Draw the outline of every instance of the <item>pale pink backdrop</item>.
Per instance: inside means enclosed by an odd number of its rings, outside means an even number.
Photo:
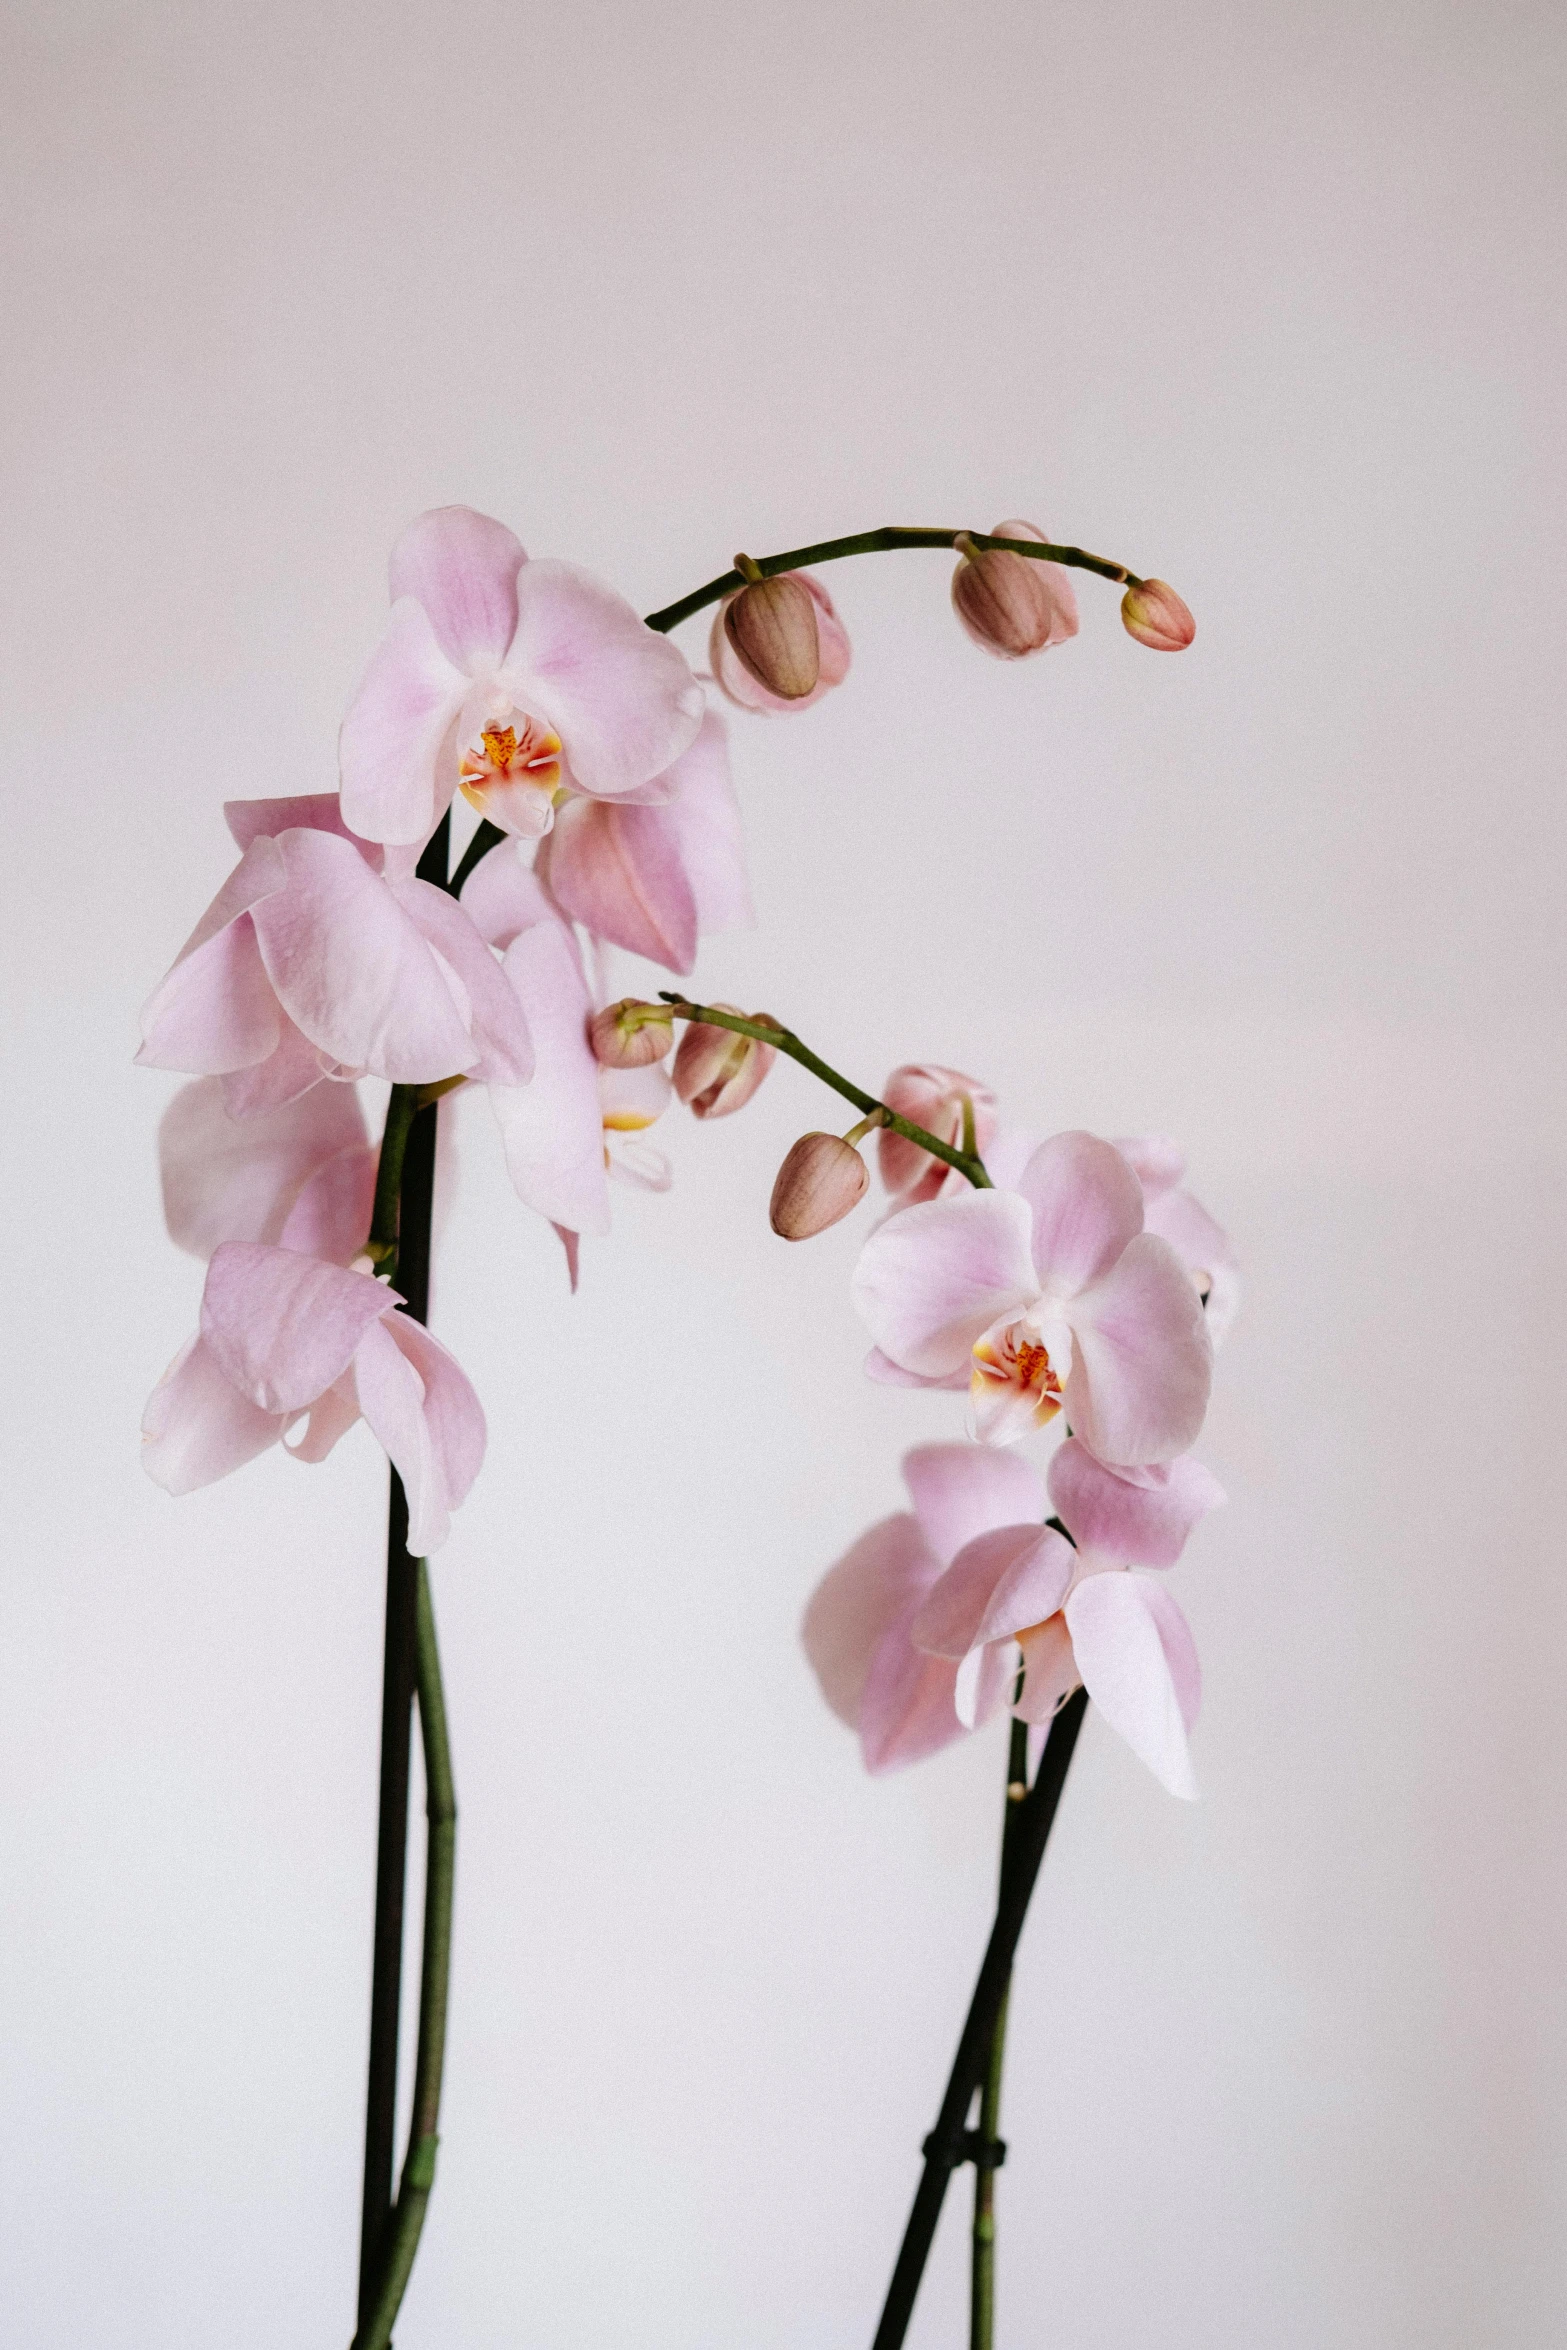
[[[851,684],[809,718],[736,727],[762,927],[718,942],[698,978],[784,1017],[872,1082],[911,1053],[977,1065],[1040,1126],[1175,1129],[1251,1270],[1204,1449],[1232,1492],[1178,1571],[1205,1659],[1204,1802],[1173,1803],[1091,1724],[1021,1963],[1000,2184],[1002,2350],[1544,2350],[1560,2338],[1566,1804],[1563,1801],[1561,254],[1565,22],[1557,9],[1403,5],[23,5],[5,32],[5,1411],[8,1465],[0,1616],[0,2328],[17,2350],[340,2346],[348,2338],[368,1962],[383,1466],[365,1438],[322,1470],[272,1458],[180,1505],[140,1475],[135,1426],[191,1318],[200,1272],[160,1233],[152,1139],[170,1083],[130,1067],[135,1009],[226,867],[223,796],[330,788],[334,728],[382,614],[392,537],[424,505],[462,499],[657,603],[758,550],[884,521],[982,525],[1016,512],[1173,579],[1200,621],[1180,661],[1122,635],[1112,593],[1086,581],[1076,646],[1012,670],[967,644],[937,555],[881,559],[833,577],[857,647]],[[794,1647],[818,1571],[895,1493],[904,1444],[950,1426],[944,1401],[875,1390],[846,1300],[856,1227],[787,1251],[764,1223],[771,1171],[823,1098],[784,1070],[742,1120],[675,1134],[677,1188],[629,1204],[568,1298],[554,1241],[509,1198],[482,1104],[459,1121],[465,1155],[436,1317],[485,1395],[492,1457],[437,1573],[462,1803],[455,2011],[439,2183],[401,2350],[850,2350],[867,2341],[985,1924],[1003,1758],[995,1734],[895,1782],[866,1783]],[[964,2338],[960,2208],[948,2220],[913,2337],[918,2350]]]

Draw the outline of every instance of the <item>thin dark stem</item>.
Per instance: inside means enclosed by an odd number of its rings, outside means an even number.
[[[444,1697],[427,1565],[416,1561],[416,1634],[417,1688],[426,1779],[427,1855],[419,2028],[409,2141],[396,2203],[383,2234],[383,2255],[367,2308],[363,2306],[352,2350],[386,2350],[415,2259],[435,2175],[449,1992],[457,1812]]]
[[[446,886],[453,895],[459,895],[464,884],[476,867],[489,852],[509,836],[486,818],[479,826]]]
[[[1005,2150],[999,2138],[1001,2098],[1009,1988],[1003,1995],[992,2035],[982,2088],[974,2163],[975,2173],[971,2260],[971,2350],[992,2350],[995,2300],[995,2173]],[[1015,1717],[1011,1721],[1001,1848],[1001,1882],[1003,1889],[1016,1842],[1016,1825],[1021,1804],[1027,1795],[1027,1724]]]
[[[392,2204],[405,1893],[412,1705],[416,1678],[417,1618],[417,1563],[408,1554],[406,1497],[395,1469],[390,1478],[376,1872],[358,2305],[363,2323],[377,2291]],[[378,1179],[372,1234],[391,1248],[406,1312],[420,1322],[427,1320],[431,1226],[438,1110],[418,1107],[415,1089],[396,1087],[392,1093]],[[445,878],[450,830],[444,821],[420,860],[420,877],[441,884]]]
[[[789,1030],[768,1022],[749,1019],[711,1006],[697,1005],[670,991],[660,991],[661,1000],[670,1005],[673,1017],[716,1027],[766,1043],[795,1060],[867,1115],[873,1115],[883,1124],[959,1171],[975,1188],[992,1188],[982,1160],[973,1152],[957,1149],[898,1114],[823,1061]]]
[[[901,2350],[953,2167],[965,2159],[966,2116],[984,2071],[1018,1943],[1085,1710],[1086,1692],[1079,1690],[1053,1719],[1032,1791],[1019,1806],[996,1915],[935,2126],[925,2143],[925,2162],[873,2345],[873,2350]]]
[[[953,548],[964,538],[978,551],[1002,550],[1090,571],[1119,584],[1139,585],[1138,577],[1126,567],[1071,546],[1003,538],[979,532],[888,526],[755,559],[755,571],[765,578],[813,565],[857,555],[920,548]],[[646,617],[646,626],[665,634],[693,614],[746,584],[746,574],[734,567],[676,602]]]

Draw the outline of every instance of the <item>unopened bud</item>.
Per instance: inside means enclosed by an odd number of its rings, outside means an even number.
[[[775,715],[807,710],[847,676],[851,659],[850,641],[829,595],[819,581],[805,573],[788,573],[772,581],[755,580],[724,598],[714,619],[709,640],[709,658],[715,682],[727,700],[756,714]],[[774,678],[765,652],[741,638],[765,608],[754,601],[763,589],[802,591],[811,608],[809,640],[800,626],[795,627],[796,639],[809,645],[809,659],[794,663],[781,685]],[[735,635],[730,622],[743,606],[740,635]],[[799,616],[798,593],[791,593],[788,606]],[[811,682],[803,692],[797,689],[808,668]],[[773,619],[777,620],[778,602],[774,598]]]
[[[870,1176],[863,1157],[850,1142],[832,1133],[815,1132],[804,1135],[794,1144],[781,1164],[770,1199],[770,1222],[775,1233],[790,1241],[802,1240],[826,1230],[851,1212],[866,1192]]]
[[[767,691],[787,701],[798,701],[810,694],[818,682],[820,653],[815,603],[803,582],[789,573],[772,578],[759,578],[739,591],[725,605],[722,622],[729,641],[748,674]]]
[[[594,1056],[602,1066],[614,1069],[643,1068],[666,1057],[674,1042],[673,1020],[666,1008],[631,999],[624,999],[600,1011],[590,1023],[589,1036]]]
[[[958,542],[964,558],[953,575],[951,594],[954,608],[969,637],[999,658],[1018,659],[1067,640],[1078,631],[1076,594],[1066,567],[999,549],[978,549],[965,533]],[[996,524],[991,536],[1044,542],[1045,534],[1029,523],[1015,520]]]
[[[701,1119],[729,1115],[743,1107],[756,1092],[776,1058],[775,1048],[760,1041],[711,1024],[693,1022],[682,1036],[674,1064],[674,1086],[680,1098]],[[767,1014],[744,1015],[734,1006],[719,1004],[713,1008],[752,1018],[757,1025],[778,1026]]]
[[[1138,642],[1156,650],[1182,650],[1191,644],[1195,634],[1195,619],[1182,599],[1168,584],[1153,578],[1127,589],[1121,608],[1124,627]]]

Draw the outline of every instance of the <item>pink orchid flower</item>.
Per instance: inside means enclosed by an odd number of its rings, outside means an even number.
[[[227,1116],[220,1083],[210,1078],[181,1090],[159,1131],[163,1187],[169,1231],[181,1246],[211,1258],[199,1327],[153,1392],[143,1421],[144,1466],[171,1494],[184,1494],[228,1474],[280,1440],[300,1460],[319,1462],[363,1415],[401,1475],[409,1497],[411,1546],[421,1554],[439,1546],[482,1461],[486,1430],[477,1397],[452,1356],[421,1325],[394,1310],[400,1300],[385,1285],[345,1267],[364,1245],[376,1168],[356,1099],[347,1087],[323,1088],[238,1124]]]
[[[1116,1147],[1139,1174],[1145,1201],[1145,1228],[1168,1240],[1196,1282],[1205,1303],[1207,1323],[1215,1346],[1221,1343],[1235,1320],[1242,1291],[1240,1268],[1229,1237],[1189,1191],[1182,1187],[1187,1155],[1179,1144],[1163,1136],[1117,1138]]]
[[[774,693],[747,670],[729,640],[724,626],[725,612],[741,589],[722,600],[715,614],[709,641],[709,659],[714,682],[728,701],[757,715],[780,715],[810,709],[847,676],[851,662],[851,648],[846,630],[826,589],[814,576],[802,572],[792,574],[807,590],[816,608],[819,656],[818,681],[808,693],[792,699]]]
[[[1164,1568],[1175,1563],[1196,1520],[1226,1498],[1209,1472],[1190,1457],[1127,1476],[1110,1471],[1076,1440],[1067,1440],[1050,1464],[1049,1495],[1074,1540],[1034,1521],[991,1527],[967,1541],[909,1623],[914,1646],[954,1668],[954,1707],[963,1723],[975,1726],[996,1710],[1021,1665],[1023,1681],[1012,1710],[1029,1723],[1045,1723],[1078,1685],[1170,1793],[1190,1799],[1197,1793],[1187,1742],[1200,1702],[1201,1676],[1189,1628],[1176,1602],[1160,1584],[1127,1571],[1132,1564]]]
[[[706,702],[681,653],[605,583],[563,561],[531,561],[506,526],[464,506],[427,511],[401,535],[390,560],[392,612],[388,633],[370,661],[342,728],[340,754],[344,819],[362,839],[413,845],[426,840],[458,790],[501,830],[529,838],[549,830],[558,791],[617,801],[648,791],[695,738]]]
[[[462,902],[484,938],[503,951],[503,966],[515,989],[528,1000],[535,1058],[532,1081],[522,1088],[490,1082],[490,1099],[500,1126],[508,1169],[518,1195],[565,1234],[604,1234],[610,1227],[608,1177],[662,1191],[671,1181],[667,1160],[640,1139],[673,1098],[669,1073],[660,1063],[623,1071],[602,1068],[592,1051],[587,1028],[604,995],[589,983],[578,941],[535,872],[522,863],[516,844],[506,842],[481,861],[465,885]]]
[[[975,1190],[902,1208],[868,1238],[853,1278],[853,1298],[875,1341],[867,1372],[889,1383],[969,1388],[976,1432],[986,1442],[1010,1442],[1066,1409],[1073,1427],[1105,1462],[1132,1465],[1172,1460],[1194,1442],[1206,1415],[1213,1351],[1193,1283],[1168,1242],[1144,1231],[1143,1189],[1127,1162],[1110,1143],[1076,1131],[1057,1136],[1032,1153],[1013,1190]]]
[[[228,803],[224,814],[243,856],[144,1009],[140,1064],[227,1077],[228,1106],[239,1115],[286,1102],[328,1077],[376,1076],[416,1085],[471,1071],[489,1081],[522,1084],[533,1066],[527,1020],[517,995],[468,916],[447,892],[413,877],[387,878],[381,851],[347,832],[334,797]]]
[[[988,1451],[970,1444],[935,1444],[912,1449],[901,1465],[914,1508],[874,1525],[824,1577],[809,1602],[801,1629],[805,1648],[830,1709],[860,1736],[865,1765],[872,1773],[897,1768],[937,1751],[964,1732],[953,1702],[958,1665],[915,1648],[909,1631],[929,1593],[966,1545],[992,1530],[1042,1518],[1043,1492],[1037,1472],[1016,1454]]]
[[[933,1064],[909,1064],[893,1070],[881,1096],[888,1107],[956,1149],[963,1145],[966,1106],[972,1110],[975,1150],[983,1159],[996,1133],[998,1118],[996,1098],[990,1088],[960,1072]],[[902,1136],[886,1128],[878,1136],[878,1170],[884,1187],[905,1207],[966,1186],[966,1178]]]
[[[560,908],[591,934],[684,976],[694,968],[698,936],[754,920],[744,860],[739,811],[730,776],[726,725],[717,712],[709,712],[694,740],[661,778],[669,797],[658,806],[575,797],[560,807],[553,830],[538,850],[534,869]]]

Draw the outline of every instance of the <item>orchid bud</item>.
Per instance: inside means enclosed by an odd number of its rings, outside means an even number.
[[[1168,584],[1153,578],[1128,588],[1121,606],[1123,625],[1138,642],[1156,650],[1182,650],[1191,644],[1195,634],[1195,620],[1185,603]]]
[[[769,1214],[773,1231],[787,1240],[800,1241],[826,1230],[851,1212],[868,1189],[869,1172],[859,1151],[847,1140],[831,1133],[815,1132],[804,1135],[793,1145],[781,1165],[772,1191]]]
[[[724,598],[715,617],[709,639],[709,659],[715,683],[729,701],[756,714],[777,715],[809,709],[847,675],[851,658],[849,640],[826,589],[807,573],[788,573],[775,580],[753,582]],[[752,629],[758,608],[751,602],[760,588],[787,587],[803,591],[810,605],[815,647],[809,687],[791,694],[755,666],[755,647],[731,634],[731,615],[745,605],[742,632]],[[797,639],[803,639],[798,596],[790,597]],[[797,686],[804,667],[797,667],[785,682]]]
[[[696,1117],[703,1119],[728,1115],[742,1108],[756,1092],[776,1058],[775,1049],[755,1039],[709,1024],[694,1021],[682,1036],[674,1064],[674,1088]],[[713,1008],[752,1018],[758,1024],[776,1028],[780,1025],[764,1014],[744,1015],[731,1005],[719,1004]]]
[[[726,602],[723,619],[726,636],[748,673],[768,691],[789,702],[803,699],[817,684],[820,662],[816,609],[809,592],[801,580],[786,573],[773,578],[758,577]]]
[[[627,998],[600,1011],[590,1023],[589,1036],[595,1059],[604,1067],[614,1069],[636,1069],[664,1059],[674,1045],[673,1018],[666,1008]]]
[[[1065,641],[1078,632],[1078,612],[1075,591],[1067,567],[997,549],[977,549],[965,532],[957,542],[964,556],[953,576],[951,592],[954,610],[969,636],[984,649],[1003,659],[1018,659]],[[1045,534],[1029,523],[1014,520],[998,523],[990,536],[1045,542]]]

